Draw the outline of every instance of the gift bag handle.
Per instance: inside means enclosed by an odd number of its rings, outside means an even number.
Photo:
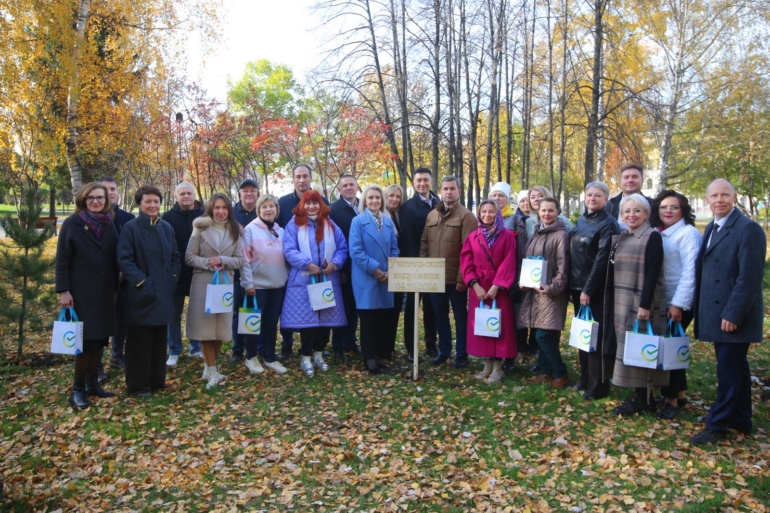
[[[327,274],[321,273],[321,277],[320,281],[317,281],[315,275],[313,274],[310,275],[310,284],[314,284],[319,283],[326,282],[329,280],[328,279],[326,275]]]
[[[58,319],[59,322],[80,322],[78,318],[73,307],[62,307],[59,314]],[[66,319],[66,314],[69,313],[70,320],[68,321]]]
[[[244,294],[243,304],[242,308],[248,308],[247,299],[250,297],[254,298],[253,299],[254,309],[258,309],[258,306],[257,299],[256,295],[252,296],[249,296]]]
[[[668,325],[666,331],[669,337],[682,337],[686,336],[684,329],[681,322],[669,319]]]
[[[547,259],[543,256],[537,256],[531,255],[533,256],[528,256],[527,259],[532,260],[541,260],[545,261]]]
[[[487,307],[485,301],[480,301],[479,306],[482,309],[489,309],[493,310],[497,309],[496,299],[493,299],[492,302],[491,307]]]
[[[212,279],[212,284],[216,285],[221,284],[226,284],[229,285],[230,283],[229,278],[226,272],[223,271],[221,275],[220,274],[219,275],[220,271],[219,269],[215,270]],[[224,281],[223,282],[223,283],[220,282],[220,276],[222,276]]]
[[[578,311],[577,317],[578,319],[593,322],[595,322],[590,306],[586,305],[581,305]]]
[[[647,335],[652,336],[654,336],[651,324],[649,320],[647,322],[646,320],[647,328]],[[639,319],[636,319],[636,320],[633,326],[633,333],[639,333],[638,328],[639,330]]]

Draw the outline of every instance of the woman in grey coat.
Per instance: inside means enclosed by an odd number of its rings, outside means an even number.
[[[144,397],[150,396],[154,390],[166,388],[165,381],[166,342],[167,326],[173,319],[173,307],[172,298],[181,268],[181,260],[172,226],[158,217],[163,194],[156,187],[144,186],[135,191],[135,201],[140,207],[139,217],[124,226],[118,245],[118,265],[127,282],[128,312],[125,357],[126,384],[129,394]]]
[[[56,258],[56,292],[60,294],[61,307],[71,307],[76,310],[78,317],[83,323],[83,352],[75,356],[75,376],[69,403],[76,409],[84,409],[91,406],[87,396],[111,397],[115,394],[103,390],[97,379],[97,370],[101,351],[108,343],[109,337],[116,334],[115,300],[118,287],[118,272],[116,260],[116,249],[117,237],[112,222],[111,206],[108,192],[105,186],[97,181],[84,186],[77,195],[75,214],[64,221],[59,235]]]

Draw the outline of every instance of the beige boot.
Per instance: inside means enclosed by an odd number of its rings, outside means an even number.
[[[493,358],[484,358],[484,369],[474,377],[479,380],[483,380],[488,377],[489,377],[492,372],[493,368]]]
[[[490,383],[498,383],[502,381],[504,377],[504,372],[502,369],[503,360],[499,359],[495,359],[493,362],[493,368],[492,372],[489,376],[487,382]]]

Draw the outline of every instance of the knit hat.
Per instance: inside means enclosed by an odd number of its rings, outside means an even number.
[[[517,198],[517,203],[524,199],[528,197],[528,190],[523,190],[519,192]]]
[[[497,182],[491,187],[490,193],[496,191],[501,192],[508,198],[510,198],[511,190],[510,185],[505,182]]]

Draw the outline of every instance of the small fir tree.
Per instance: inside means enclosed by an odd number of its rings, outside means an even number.
[[[17,359],[21,360],[26,333],[31,330],[39,330],[49,321],[56,302],[56,298],[52,285],[54,281],[54,274],[53,270],[55,258],[46,257],[44,253],[47,241],[55,235],[55,228],[52,223],[46,223],[41,230],[36,228],[42,210],[35,200],[35,191],[27,190],[24,203],[18,212],[18,220],[7,214],[0,219],[0,226],[5,232],[7,239],[0,239],[0,317],[7,319],[15,328],[17,343]]]

